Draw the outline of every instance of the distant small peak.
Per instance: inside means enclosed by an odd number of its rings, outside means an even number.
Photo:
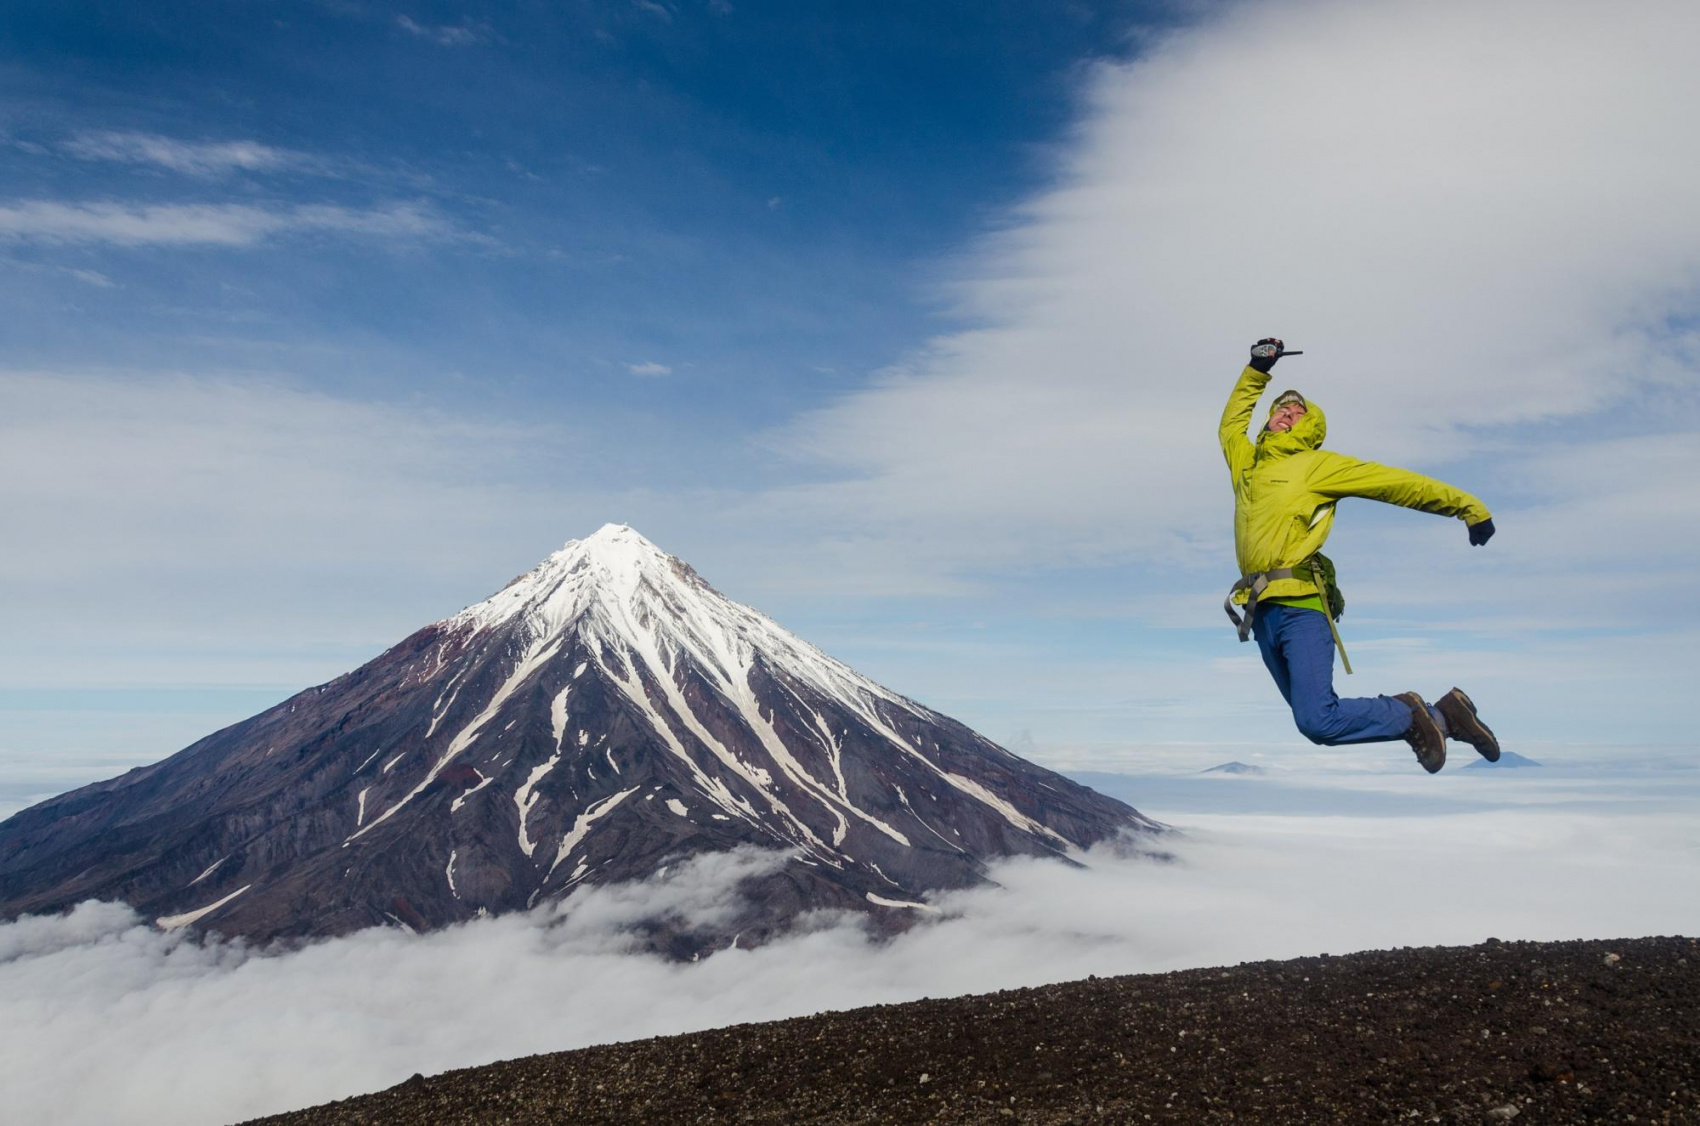
[[[1539,767],[1543,765],[1535,760],[1512,751],[1502,751],[1500,758],[1496,761],[1490,761],[1482,759],[1469,763],[1464,769],[1491,770],[1497,770],[1521,768]]]
[[[1206,774],[1261,775],[1266,774],[1267,770],[1260,766],[1244,763],[1236,760],[1220,764],[1199,772]]]

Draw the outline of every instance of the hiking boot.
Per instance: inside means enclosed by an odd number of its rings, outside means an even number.
[[[1494,734],[1479,718],[1475,707],[1469,697],[1461,690],[1455,687],[1436,701],[1435,707],[1445,718],[1450,736],[1473,746],[1480,755],[1489,762],[1496,762],[1500,757],[1500,749]]]
[[[1446,762],[1445,736],[1420,695],[1414,692],[1400,693],[1394,697],[1412,709],[1412,724],[1403,737],[1411,744],[1421,766],[1431,774],[1440,771]]]

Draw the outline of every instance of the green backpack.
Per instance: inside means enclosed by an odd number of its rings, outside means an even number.
[[[1330,618],[1337,621],[1342,617],[1345,607],[1345,599],[1337,583],[1335,567],[1331,560],[1320,552],[1316,552],[1309,561],[1313,580],[1322,593]]]

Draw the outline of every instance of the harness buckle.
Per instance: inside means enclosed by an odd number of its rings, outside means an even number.
[[[1236,628],[1239,640],[1243,643],[1250,640],[1253,619],[1258,600],[1272,580],[1293,577],[1293,568],[1280,568],[1241,576],[1232,586],[1224,603],[1224,609]],[[1234,610],[1233,596],[1241,590],[1248,590],[1249,594],[1243,617]]]

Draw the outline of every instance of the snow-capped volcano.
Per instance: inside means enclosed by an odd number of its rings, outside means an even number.
[[[390,922],[420,929],[560,898],[580,886],[645,877],[688,855],[749,844],[793,850],[794,860],[755,891],[763,918],[738,923],[761,931],[813,906],[907,911],[925,890],[976,883],[987,860],[1019,853],[1060,854],[1122,832],[1156,828],[1132,809],[1013,756],[960,724],[885,689],[709,586],[688,566],[621,524],[565,546],[491,597],[418,632],[365,666],[199,742],[168,760],[48,801],[0,824],[0,914],[59,909],[90,897],[123,898],[168,927],[194,924],[257,937],[334,933]]]

